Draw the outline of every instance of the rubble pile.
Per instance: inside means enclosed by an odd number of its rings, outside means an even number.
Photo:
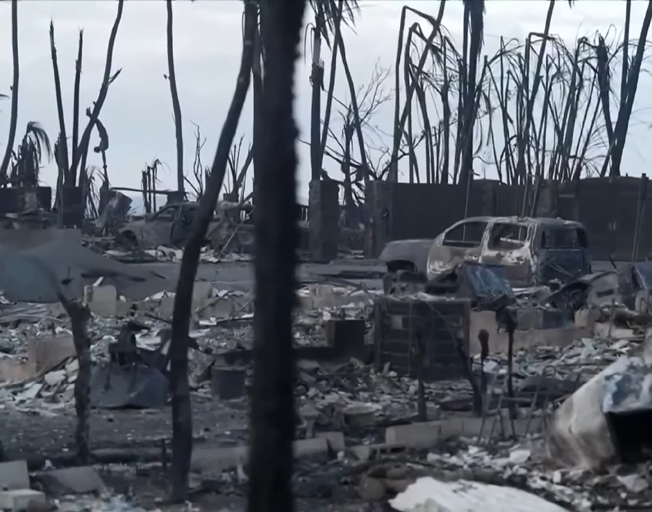
[[[447,451],[429,452],[421,468],[422,473],[428,473],[428,468],[436,468],[435,475],[441,477],[448,474],[447,479],[464,479],[501,485],[508,485],[527,490],[548,500],[566,506],[570,510],[610,510],[646,507],[652,506],[652,496],[648,479],[650,463],[634,465],[615,465],[607,468],[600,474],[582,469],[550,469],[550,461],[546,460],[545,440],[537,436],[515,442],[493,442],[490,446],[474,444],[473,440],[466,440]],[[508,504],[503,504],[507,509],[513,510]]]
[[[296,475],[297,494],[312,497],[340,484],[362,501],[388,501],[396,511],[467,510],[480,501],[489,512],[494,499],[510,510],[522,510],[525,505],[550,512],[652,506],[647,475],[650,462],[626,459],[619,437],[604,427],[625,409],[652,409],[652,391],[645,337],[648,313],[617,301],[596,301],[591,286],[609,286],[609,280],[592,278],[551,293],[549,289],[512,290],[508,282],[486,266],[469,264],[446,273],[417,293],[387,296],[347,279],[334,279],[297,288],[294,330],[298,372],[295,387],[297,426],[296,457],[302,460]],[[189,347],[189,378],[192,400],[237,419],[232,423],[221,419],[201,428],[192,464],[194,474],[219,482],[220,490],[230,490],[246,482],[247,447],[245,425],[235,425],[248,410],[252,368],[254,292],[236,290],[237,286],[201,281],[194,286]],[[80,290],[93,316],[88,325],[92,353],[91,404],[117,417],[132,418],[144,411],[160,424],[168,399],[169,344],[175,295],[167,290],[136,298],[123,292],[131,282],[161,278],[154,271],[125,273],[123,285],[105,276]],[[0,307],[0,413],[42,417],[43,422],[73,415],[74,387],[79,370],[67,316],[59,304],[2,303]],[[74,499],[26,481],[17,490],[44,494],[61,510],[138,510],[102,486],[79,491]],[[104,247],[97,268],[107,261],[122,272],[124,261],[179,262],[184,252],[158,243],[130,251]],[[203,250],[201,262],[246,261],[249,254],[223,250],[228,243]],[[505,307],[514,312],[517,327],[506,333]],[[510,335],[515,347],[512,368],[508,369],[506,353]],[[626,423],[633,438],[650,425]],[[427,361],[428,377],[414,370],[419,360]],[[387,306],[381,324],[373,325],[380,306]],[[457,364],[465,370],[439,378]],[[481,334],[488,333],[489,350],[482,348]],[[449,505],[454,495],[467,509]],[[422,316],[413,313],[420,304],[428,306]],[[507,397],[508,382],[514,385],[515,397]],[[423,337],[411,338],[415,324]],[[641,455],[652,447],[642,441]],[[578,411],[586,412],[587,421],[581,421]],[[480,394],[482,410],[474,407]]]

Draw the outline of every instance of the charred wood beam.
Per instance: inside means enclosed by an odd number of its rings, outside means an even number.
[[[250,482],[248,512],[277,511],[291,512],[294,508],[292,488],[293,455],[292,446],[295,424],[294,396],[295,358],[292,333],[292,312],[296,299],[294,291],[298,232],[296,224],[296,179],[297,159],[295,145],[298,133],[293,114],[295,63],[297,55],[306,0],[263,0],[262,32],[265,57],[263,79],[264,104],[262,150],[264,167],[257,178],[260,186],[256,202],[255,229],[256,249],[255,270],[256,286],[254,333],[254,377],[251,422]]]

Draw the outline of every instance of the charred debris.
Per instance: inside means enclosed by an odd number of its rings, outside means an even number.
[[[60,135],[53,145],[38,123],[30,122],[15,149],[19,78],[17,0],[12,1],[13,84],[9,143],[0,166],[0,414],[0,508],[36,510],[158,510],[172,502],[191,502],[202,511],[247,505],[250,511],[320,508],[326,502],[354,510],[463,510],[482,508],[561,510],[651,508],[652,399],[651,262],[641,260],[647,178],[642,178],[632,231],[634,239],[631,261],[598,268],[585,225],[558,217],[570,186],[577,206],[582,173],[598,160],[591,142],[603,135],[610,148],[597,172],[617,178],[645,46],[638,42],[634,59],[625,59],[615,128],[607,99],[614,51],[601,35],[592,43],[584,37],[571,51],[549,36],[553,0],[543,34],[531,34],[524,46],[501,40],[500,53],[481,62],[483,2],[465,2],[465,46],[459,53],[443,30],[444,1],[435,17],[406,7],[402,10],[395,76],[395,128],[388,161],[370,161],[371,117],[391,97],[382,86],[390,72],[377,66],[367,87],[356,88],[347,61],[343,27],[355,21],[358,5],[349,1],[312,2],[312,97],[310,205],[296,205],[296,132],[292,111],[294,70],[305,2],[245,1],[242,61],[231,105],[211,167],[202,165],[203,138],[197,127],[192,175],[183,166],[182,112],[175,72],[173,3],[167,0],[168,79],[174,113],[177,148],[176,191],[159,190],[159,159],[144,166],[141,189],[118,188],[109,181],[109,132],[99,118],[111,84],[119,77],[111,62],[125,2],[118,0],[101,86],[83,130],[78,119],[84,32],[79,32],[71,148],[65,121],[54,24],[49,28]],[[382,199],[383,186],[398,201],[399,160],[409,166],[409,198],[425,195],[420,185],[452,187],[441,207],[457,212],[431,238],[405,239],[393,230],[398,222]],[[488,133],[500,184],[473,178],[474,138],[484,109],[501,117],[505,148]],[[238,121],[251,83],[254,103],[254,143],[242,153],[242,139],[234,144]],[[59,171],[56,193],[37,184],[41,162],[52,156]],[[474,194],[487,184],[493,215],[476,216]],[[333,96],[338,61],[345,72],[349,103]],[[326,75],[321,53],[329,48],[331,59],[324,122],[320,115]],[[100,167],[87,166],[92,133],[97,133]],[[133,216],[127,191],[142,195],[145,215]],[[444,118],[434,127],[429,119],[428,100],[434,98]],[[327,158],[337,163],[343,180],[332,179],[323,167]],[[508,208],[497,200],[507,186],[519,195]],[[408,12],[431,26],[427,37],[417,22],[405,30]],[[571,86],[562,104],[551,106],[553,91]],[[515,75],[526,85],[515,98],[507,94]],[[342,120],[340,134],[329,125],[334,103]],[[544,112],[534,112],[539,88],[548,100]],[[639,40],[646,40],[652,9],[648,8]],[[515,127],[507,113],[513,109],[524,122]],[[256,175],[252,191],[245,190],[249,169]],[[423,133],[417,133],[414,115],[423,117]],[[578,64],[595,60],[594,75]],[[548,110],[571,112],[563,122]],[[426,166],[420,170],[417,152],[424,150]],[[571,146],[579,156],[571,165]]]
[[[412,510],[410,503],[434,492],[442,504],[464,484],[468,499],[539,500],[552,510],[574,510],[596,502],[609,506],[648,503],[647,480],[640,475],[648,463],[649,435],[649,304],[652,262],[632,262],[596,273],[581,223],[542,218],[482,217],[456,223],[416,253],[414,242],[389,244],[378,263],[347,257],[325,266],[303,262],[291,295],[296,304],[290,328],[296,372],[288,384],[293,396],[292,434],[295,457],[292,488],[298,500],[337,499],[347,503],[386,501],[397,510]],[[2,440],[4,461],[22,461],[47,480],[46,460],[62,469],[103,462],[108,469],[93,473],[106,487],[122,470],[110,464],[137,462],[151,464],[151,476],[169,466],[174,446],[162,418],[169,418],[174,333],[176,262],[186,253],[182,244],[149,250],[117,248],[123,228],[119,223],[99,238],[73,230],[17,225],[2,231],[0,370],[0,397],[7,426]],[[196,279],[191,294],[188,330],[187,396],[192,408],[192,448],[186,490],[196,499],[210,503],[217,494],[244,495],[253,475],[247,460],[247,410],[256,395],[255,386],[257,300],[250,278],[235,276],[249,263],[221,248],[213,249],[200,238]],[[59,433],[46,439],[35,429],[24,426],[35,415]],[[478,224],[484,225],[476,244],[450,235]],[[85,417],[76,433],[60,429],[77,415]],[[74,411],[86,388],[89,409]],[[80,354],[91,362],[89,375],[82,375]],[[170,208],[192,210],[196,203],[173,203]],[[78,451],[72,457],[67,445],[75,434]],[[80,325],[68,320],[75,315],[85,318]],[[26,429],[23,436],[12,435],[13,429]],[[131,420],[139,427],[124,431]]]

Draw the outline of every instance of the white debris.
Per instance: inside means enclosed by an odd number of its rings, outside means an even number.
[[[539,497],[511,487],[490,485],[469,481],[443,482],[430,477],[425,477],[419,479],[405,491],[389,502],[390,506],[400,512],[475,512],[479,510],[486,512],[502,512],[508,510],[512,512],[568,512],[563,508]]]
[[[531,455],[531,451],[526,449],[517,449],[510,452],[509,459],[511,463],[519,465],[523,464],[529,459]]]
[[[627,475],[617,476],[620,483],[629,491],[634,493],[638,493],[648,489],[649,485],[646,479],[641,476],[637,474],[631,474]]]

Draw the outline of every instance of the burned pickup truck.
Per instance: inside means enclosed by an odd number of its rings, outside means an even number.
[[[506,277],[513,287],[525,287],[543,285],[556,287],[591,272],[591,265],[586,232],[581,223],[550,218],[498,217],[475,217],[456,222],[433,240],[401,240],[388,243],[379,257],[387,266],[388,273],[384,281],[386,292],[393,281],[402,280],[431,281],[462,263],[467,262],[502,266]]]
[[[119,232],[117,240],[118,244],[129,249],[144,249],[155,248],[159,246],[178,247],[185,246],[199,203],[194,202],[168,204],[152,215],[147,215],[142,219],[132,221],[125,225]],[[230,248],[236,247],[242,252],[253,247],[253,225],[249,222],[240,222],[241,212],[247,214],[251,212],[252,206],[248,204],[240,204],[221,201],[216,209],[217,211],[209,225],[206,241],[211,243],[214,248],[218,249],[227,242]]]

